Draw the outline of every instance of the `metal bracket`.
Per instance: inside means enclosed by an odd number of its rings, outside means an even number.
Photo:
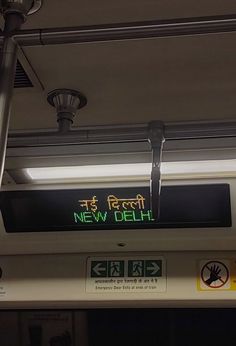
[[[16,13],[24,18],[24,22],[26,20],[27,16],[35,13],[41,8],[43,0],[1,0],[0,3],[0,11],[4,16],[5,17],[10,14],[16,14]]]
[[[164,126],[163,122],[159,121],[154,121],[149,124],[149,137],[148,139],[151,145],[152,151],[152,168],[150,182],[150,208],[152,211],[153,220],[157,221],[159,216],[160,197],[161,183],[161,176],[160,169],[162,154],[163,144],[165,140],[164,135]]]
[[[57,114],[57,121],[59,125],[59,131],[64,134],[70,131],[73,120],[78,110],[84,107],[87,103],[87,99],[83,94],[78,91],[70,89],[64,89],[57,89],[49,92],[47,99],[48,103],[52,106],[56,108]]]

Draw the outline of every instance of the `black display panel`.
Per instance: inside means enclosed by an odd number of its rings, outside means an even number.
[[[149,187],[112,188],[94,189],[31,190],[17,191],[0,191],[1,210],[6,231],[10,233],[21,232],[62,231],[75,231],[109,229],[156,228],[231,227],[230,189],[228,184],[212,184],[207,185],[163,186],[161,190],[160,207],[160,217],[158,223],[153,220],[150,208]]]

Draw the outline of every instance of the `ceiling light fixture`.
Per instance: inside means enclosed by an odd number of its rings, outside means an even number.
[[[152,163],[136,163],[132,164],[123,164],[101,165],[74,166],[56,167],[41,167],[27,168],[23,170],[25,174],[31,182],[37,183],[54,182],[75,182],[124,181],[132,181],[149,180],[152,167]],[[194,161],[162,162],[161,169],[162,179],[174,179],[221,177],[236,176],[236,160],[232,159],[233,160],[214,160]]]

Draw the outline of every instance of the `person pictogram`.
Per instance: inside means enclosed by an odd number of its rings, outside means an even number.
[[[142,261],[133,261],[133,276],[142,276],[143,266],[143,265]]]
[[[121,263],[118,261],[112,261],[110,264],[110,274],[112,277],[119,276],[120,276],[121,268]]]

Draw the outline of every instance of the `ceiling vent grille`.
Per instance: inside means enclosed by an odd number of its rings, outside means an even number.
[[[26,73],[23,67],[19,61],[20,60],[17,60],[16,71],[15,73],[14,88],[24,88],[33,87],[33,85],[30,79]]]

